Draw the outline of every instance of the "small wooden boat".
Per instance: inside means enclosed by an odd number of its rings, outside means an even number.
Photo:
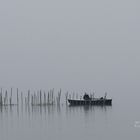
[[[106,96],[106,94],[104,98],[103,97],[99,98],[90,98],[88,94],[85,94],[83,97],[83,99],[76,100],[74,99],[68,99],[69,104],[74,106],[79,105],[106,105],[111,106],[112,104],[112,99],[107,99]]]

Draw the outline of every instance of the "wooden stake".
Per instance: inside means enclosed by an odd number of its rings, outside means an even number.
[[[17,105],[19,105],[19,101],[18,92],[18,87],[17,89]]]
[[[30,102],[30,90],[28,90],[28,106]]]
[[[23,105],[23,93],[21,91],[21,105]]]
[[[40,105],[42,105],[42,93],[40,89]]]

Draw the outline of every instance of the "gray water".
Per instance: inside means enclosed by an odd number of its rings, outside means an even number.
[[[115,140],[121,139],[132,140],[138,140],[139,138],[140,125],[138,121],[139,121],[140,115],[138,108],[138,104],[133,101],[122,101],[124,100],[117,101],[114,99],[112,106],[66,106],[64,103],[59,106],[55,105],[51,106],[52,105],[45,106],[39,107],[41,106],[24,106],[16,107],[18,106],[10,107],[0,107],[0,135],[2,140],[19,140],[17,139],[23,140],[27,139],[32,140],[37,140],[39,139],[44,140],[48,139],[52,140],[59,139],[63,140],[68,139],[68,140],[72,139],[83,140],[87,139],[106,140],[104,139],[110,140],[114,139]]]

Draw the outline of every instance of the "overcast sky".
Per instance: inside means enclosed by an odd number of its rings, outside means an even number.
[[[140,2],[137,0],[119,0],[115,1],[109,0],[43,0],[1,0],[0,3],[0,86],[5,87],[38,88],[61,88],[67,90],[74,90],[78,91],[85,90],[97,90],[97,92],[101,92],[108,91],[114,93],[120,91],[139,91],[140,75],[140,6]]]

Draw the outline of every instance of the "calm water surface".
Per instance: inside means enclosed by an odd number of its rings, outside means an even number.
[[[138,104],[134,103],[131,107],[128,103],[122,104],[121,100],[118,104],[115,99],[112,106],[105,107],[95,106],[85,106],[71,107],[64,105],[57,106],[37,107],[26,106],[12,107],[13,108],[8,107],[4,107],[0,108],[0,139],[5,140],[14,140],[18,139],[23,140],[27,139],[34,140],[39,140],[37,139],[46,140],[46,139],[53,140],[58,139],[63,140],[67,139],[68,140],[74,139],[81,140],[89,139],[102,140],[112,140],[125,139],[130,140],[139,139],[139,135],[140,129],[139,122],[135,121],[140,121],[139,116],[140,118],[140,113],[137,111],[136,106]]]

